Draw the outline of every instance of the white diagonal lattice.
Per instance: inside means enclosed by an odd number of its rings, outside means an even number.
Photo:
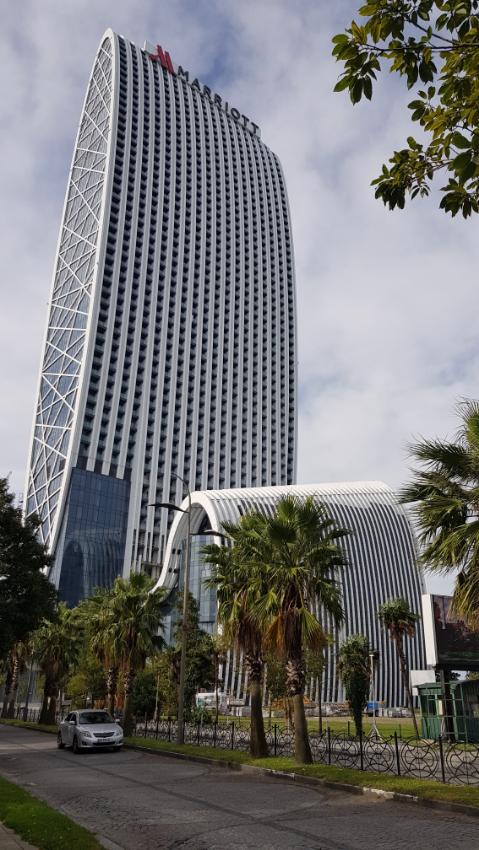
[[[46,343],[44,352],[30,461],[26,509],[26,514],[37,513],[41,519],[40,537],[45,544],[50,544],[65,472],[65,465],[77,400],[79,377],[84,351],[86,331],[94,272],[110,125],[112,94],[112,47],[110,39],[106,39],[100,48],[92,74],[81,121],[68,189],[55,272]]]

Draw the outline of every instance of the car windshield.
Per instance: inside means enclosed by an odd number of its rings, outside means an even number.
[[[83,712],[79,714],[79,724],[93,724],[112,723],[113,721],[110,715],[105,711],[97,711],[93,712]]]

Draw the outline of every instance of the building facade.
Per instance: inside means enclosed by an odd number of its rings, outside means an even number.
[[[184,493],[182,479],[192,490],[292,483],[296,472],[296,347],[294,262],[287,192],[279,159],[261,140],[257,125],[178,65],[158,46],[139,47],[108,30],[95,57],[80,122],[62,218],[39,381],[26,486],[26,514],[37,513],[41,519],[41,537],[55,557],[51,578],[70,604],[131,569],[154,569],[162,560],[172,514],[154,505],[160,502],[180,503]]]
[[[322,687],[323,703],[345,702],[345,693],[336,671],[337,652],[344,638],[353,634],[366,635],[372,648],[379,650],[379,663],[376,676],[375,697],[389,706],[405,706],[406,702],[395,646],[379,625],[377,613],[380,604],[397,597],[404,597],[416,613],[420,614],[423,579],[417,565],[415,536],[405,509],[386,485],[379,482],[356,482],[350,483],[245,488],[193,493],[191,513],[192,551],[189,587],[199,604],[200,625],[211,632],[216,630],[216,602],[214,590],[205,587],[204,582],[210,573],[210,567],[201,557],[201,546],[216,539],[210,535],[201,536],[202,531],[209,529],[221,531],[223,521],[240,521],[241,516],[254,509],[270,516],[279,499],[287,495],[293,495],[300,499],[312,496],[324,505],[337,524],[352,533],[341,541],[347,563],[340,576],[344,614],[344,623],[337,630],[324,612],[316,610],[334,640],[325,653],[325,664]],[[182,582],[186,529],[186,517],[180,513],[173,522],[167,543],[164,566],[158,584],[169,587]],[[223,675],[223,690],[236,699],[245,698],[247,685],[241,657],[230,651]],[[405,641],[405,649],[411,670],[426,668],[423,628],[419,620],[415,638]],[[311,682],[308,689],[309,697],[318,700],[317,682]]]

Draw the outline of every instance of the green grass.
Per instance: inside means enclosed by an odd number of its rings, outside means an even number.
[[[150,738],[132,737],[124,738],[125,744],[146,747],[153,750],[158,750],[166,752],[182,753],[188,756],[201,756],[205,758],[213,758],[218,761],[223,761],[231,763],[248,763],[251,761],[247,753],[234,750],[224,750],[211,747],[186,744],[181,745],[174,742],[161,741]]]
[[[41,731],[48,732],[56,734],[58,730],[58,726],[56,725],[39,724],[34,722],[26,722],[21,720],[11,719],[1,719],[0,722],[2,724],[15,726],[23,728],[27,728],[31,729],[35,731]]]
[[[77,824],[64,815],[51,808],[45,803],[37,799],[15,784],[0,778],[0,820],[22,838],[41,850],[98,850],[102,847],[92,833]]]

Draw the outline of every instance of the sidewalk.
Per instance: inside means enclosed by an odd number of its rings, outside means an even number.
[[[0,821],[0,850],[36,850],[36,848],[21,839],[11,830],[4,826],[4,824]]]

